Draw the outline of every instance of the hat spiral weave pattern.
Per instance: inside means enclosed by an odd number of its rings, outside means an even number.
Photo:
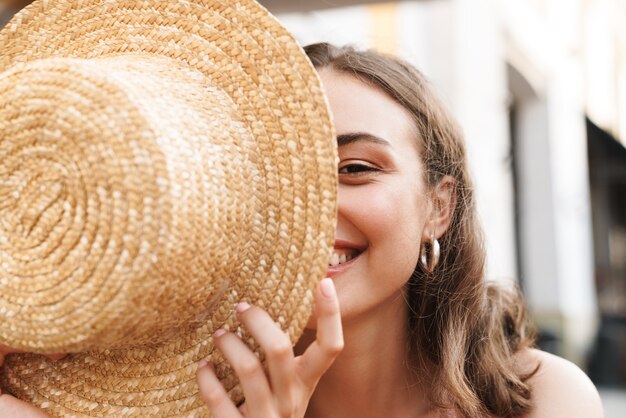
[[[210,416],[198,396],[195,374],[198,360],[209,357],[234,402],[243,400],[236,376],[213,347],[211,334],[220,327],[236,332],[258,352],[258,348],[235,318],[234,307],[240,300],[265,308],[295,343],[310,316],[315,286],[326,270],[334,236],[336,201],[336,146],[327,105],[314,70],[290,34],[255,1],[61,0],[36,1],[21,12],[0,32],[0,246],[0,343],[30,352],[73,352],[62,360],[54,361],[37,354],[10,355],[0,373],[0,387],[56,416]]]

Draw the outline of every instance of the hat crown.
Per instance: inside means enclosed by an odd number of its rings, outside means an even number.
[[[152,317],[181,317],[181,323],[203,322],[196,329],[162,327],[168,342],[141,345],[130,335],[141,335],[130,321],[124,342],[104,333],[85,346],[99,346],[93,351],[80,351],[57,362],[35,354],[9,355],[0,371],[2,389],[57,416],[207,416],[194,379],[199,359],[211,357],[219,378],[236,404],[244,398],[236,377],[213,345],[212,336],[217,326],[239,333],[255,352],[261,352],[234,315],[234,303],[242,301],[264,308],[295,344],[310,316],[315,287],[325,271],[334,236],[336,215],[337,149],[329,112],[317,73],[292,36],[264,9],[253,0],[34,0],[0,31],[0,78],[5,77],[24,63],[60,56],[91,60],[94,68],[73,62],[64,66],[70,82],[68,105],[42,105],[47,99],[41,95],[30,103],[47,110],[42,114],[30,113],[32,129],[56,134],[57,141],[36,142],[37,136],[13,121],[3,125],[0,135],[0,324],[12,323],[24,332],[20,347],[35,352],[61,352],[67,333],[81,335],[72,327],[59,327],[59,311],[76,318],[76,329],[98,314],[106,323],[107,315],[93,308],[90,315],[74,315],[96,305],[112,315],[128,311],[128,298],[113,298],[101,306],[92,281],[98,271],[101,285],[124,269],[122,254],[141,255],[170,246],[154,259],[140,258],[148,264],[135,263],[138,273],[158,264],[158,284],[150,287],[130,278],[120,284],[134,283],[142,291],[112,290],[109,294],[137,294],[131,318],[144,314],[145,291],[163,303]],[[59,141],[78,149],[59,148],[58,138],[91,137],[106,138],[110,133],[114,146],[99,145],[100,154],[81,151],[90,141]],[[61,280],[62,275],[41,277],[69,260],[76,261],[76,268],[67,271],[86,280]],[[52,303],[41,305],[30,319],[20,313],[44,291]],[[48,180],[42,193],[22,179],[28,171]],[[63,245],[80,249],[100,248],[103,257],[89,257],[70,251],[60,251]],[[182,287],[205,286],[197,295],[183,290],[191,299],[180,298],[179,289],[167,287],[170,282]],[[189,151],[183,139],[208,138],[201,150]],[[0,327],[0,343],[16,345],[13,331]],[[37,85],[25,77],[19,85],[25,97]],[[123,96],[119,107],[99,106],[111,97]],[[130,225],[159,225],[164,220],[164,228],[125,230]],[[206,310],[194,318],[196,297],[205,302]],[[165,91],[142,79],[155,76]],[[199,280],[188,286],[175,281],[185,277]],[[99,182],[112,182],[117,188],[91,187]],[[159,141],[166,138],[173,140],[165,153]],[[80,106],[93,102],[95,111],[89,113]],[[93,173],[84,167],[105,167],[114,167]],[[41,245],[24,245],[35,235]],[[161,66],[145,57],[166,59]],[[168,81],[178,73],[187,81]],[[40,338],[57,333],[60,341]],[[125,342],[134,347],[107,348]],[[214,181],[205,185],[206,169]],[[56,85],[55,94],[63,96],[63,87]],[[64,295],[54,307],[55,293]],[[29,282],[40,291],[19,284]],[[178,163],[181,156],[193,164]],[[132,253],[127,242],[137,243]],[[146,173],[147,182],[135,177]],[[195,80],[196,70],[205,80]],[[29,224],[18,232],[15,226]],[[85,326],[86,336],[94,331]]]
[[[11,319],[0,323],[1,340],[15,347],[32,350],[72,351],[162,343],[182,329],[197,329],[212,313],[209,307],[232,276],[247,275],[241,269],[256,203],[253,194],[236,190],[259,175],[254,165],[248,164],[254,148],[252,137],[237,119],[233,103],[226,94],[208,83],[205,77],[167,58],[122,55],[100,59],[50,58],[17,65],[0,76],[0,132],[4,135],[0,155],[4,162],[0,174],[7,196],[2,205],[12,241],[4,258],[4,275],[17,295],[30,294],[26,301],[22,295],[6,315]],[[45,320],[50,326],[40,331],[36,347],[29,343],[32,319]],[[196,239],[190,239],[183,231],[196,233]]]

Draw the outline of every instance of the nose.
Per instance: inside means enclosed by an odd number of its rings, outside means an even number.
[[[356,204],[356,199],[349,199],[350,192],[345,185],[340,184],[338,189],[337,204],[337,223],[335,237],[345,239],[349,237],[358,238],[362,236],[359,232],[357,225],[358,223],[358,219],[354,205]]]

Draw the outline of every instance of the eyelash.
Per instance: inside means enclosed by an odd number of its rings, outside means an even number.
[[[365,175],[373,173],[380,171],[380,169],[370,166],[362,164],[355,163],[351,164],[348,164],[342,167],[340,167],[338,171],[340,175],[345,175],[354,176]],[[358,168],[358,171],[341,172],[349,168]]]

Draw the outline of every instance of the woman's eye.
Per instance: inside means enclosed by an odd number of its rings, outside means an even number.
[[[358,164],[348,164],[343,166],[339,168],[339,174],[364,174],[364,173],[380,171],[380,170],[374,167],[362,164]]]

